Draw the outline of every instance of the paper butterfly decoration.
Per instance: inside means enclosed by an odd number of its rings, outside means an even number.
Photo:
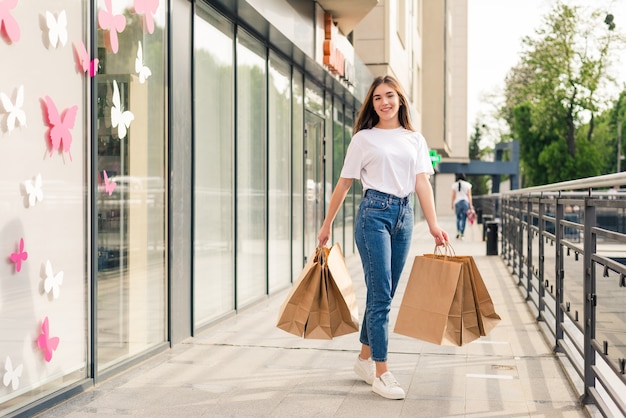
[[[49,337],[49,324],[48,317],[45,317],[41,327],[41,333],[38,337],[37,342],[39,349],[43,351],[46,362],[50,362],[52,358],[53,352],[57,350],[60,341],[59,337]]]
[[[68,35],[67,28],[67,18],[65,10],[63,10],[58,14],[58,18],[55,18],[54,14],[46,10],[46,23],[48,30],[48,36],[49,42],[52,47],[56,48],[59,43],[63,46],[65,46],[67,42]]]
[[[154,21],[153,16],[156,12],[158,8],[159,4],[159,0],[134,0],[134,7],[135,13],[140,14],[144,14],[144,20],[145,26],[149,33],[152,34],[154,30]]]
[[[12,16],[10,11],[17,6],[18,0],[5,0],[0,2],[0,29],[8,39],[11,42],[15,42],[19,41],[21,33],[18,23],[14,17]]]
[[[24,103],[24,86],[20,85],[17,90],[15,103],[12,103],[9,97],[4,93],[0,92],[0,99],[5,110],[9,114],[6,120],[8,132],[12,132],[16,125],[16,122],[19,122],[20,126],[26,126],[26,116],[25,112],[22,108]]]
[[[19,380],[22,374],[23,368],[23,364],[21,364],[14,369],[11,360],[8,355],[5,362],[5,372],[3,378],[3,384],[8,387],[10,384],[13,390],[18,389],[19,385]]]
[[[75,53],[75,57],[77,61],[77,67],[84,72],[90,71],[89,72],[90,77],[93,77],[97,72],[98,68],[99,60],[96,58],[90,61],[90,57],[82,40],[78,43],[74,43]]]
[[[35,206],[37,202],[41,202],[43,200],[42,179],[40,172],[33,180],[26,180],[24,183],[25,188],[28,195],[29,207]]]
[[[63,282],[64,273],[62,270],[55,275],[53,271],[52,266],[49,260],[47,259],[45,269],[46,277],[44,283],[44,289],[47,294],[53,293],[53,298],[58,299],[60,295],[60,287]]]
[[[20,238],[19,249],[20,250],[16,253],[11,253],[10,258],[10,260],[15,264],[16,272],[21,272],[22,262],[27,260],[28,256],[28,254],[24,249],[24,242],[23,238]]]
[[[135,71],[138,73],[140,82],[142,84],[152,75],[151,71],[148,67],[144,65],[142,45],[141,42],[138,42],[138,46],[137,55],[135,62]]]
[[[117,53],[119,47],[117,34],[124,31],[126,24],[126,20],[125,16],[121,14],[117,15],[114,15],[112,9],[112,0],[105,0],[106,10],[100,10],[98,14],[98,23],[101,29],[108,31],[108,37],[105,37],[105,40],[108,44],[113,52],[113,53]]]
[[[106,192],[111,196],[117,185],[116,181],[110,180],[112,181],[109,180],[107,172],[103,169],[103,174],[105,186],[105,192]]]
[[[75,105],[65,111],[61,117],[55,104],[49,96],[45,96],[45,100],[47,109],[48,123],[50,127],[49,137],[50,141],[50,156],[52,156],[53,151],[60,150],[68,152],[71,162],[72,160],[71,152],[70,148],[72,143],[72,135],[70,130],[74,127],[75,120],[78,107]]]
[[[123,111],[121,105],[120,95],[117,83],[114,79],[113,81],[113,87],[114,89],[112,99],[113,105],[111,108],[111,120],[112,126],[118,128],[118,137],[121,139],[125,138],[127,133],[127,128],[129,128],[130,124],[134,119],[133,113],[129,111]]]

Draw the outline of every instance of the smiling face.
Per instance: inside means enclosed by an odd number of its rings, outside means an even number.
[[[400,99],[397,92],[393,87],[386,83],[383,83],[378,86],[375,89],[372,96],[372,103],[375,111],[379,118],[379,122],[376,127],[385,128],[394,128],[400,126],[398,115],[401,106]]]

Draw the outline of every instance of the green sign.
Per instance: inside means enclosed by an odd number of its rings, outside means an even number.
[[[434,150],[430,150],[429,153],[433,168],[434,167],[441,161],[441,155],[436,152],[438,151]]]

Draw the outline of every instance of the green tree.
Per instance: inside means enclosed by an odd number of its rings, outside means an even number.
[[[470,137],[469,152],[469,160],[481,160],[484,155],[488,150],[481,148],[480,142],[481,142],[483,135],[482,128],[485,126],[476,123],[474,127],[474,131]],[[488,180],[489,180],[488,176],[482,175],[472,175],[468,176],[468,180],[472,185],[472,194],[475,196],[489,194]]]
[[[584,17],[580,8],[569,6],[558,0],[555,6],[535,33],[536,37],[528,37],[523,40],[525,48],[519,64],[511,70],[505,81],[505,105],[501,113],[509,125],[513,137],[519,140],[523,185],[529,186],[596,175],[604,168],[594,165],[603,159],[598,155],[598,148],[593,146],[596,114],[603,107],[604,91],[611,81],[608,71],[611,64],[611,53],[620,39],[614,32],[615,25],[612,16],[595,11]],[[585,135],[581,135],[583,125]]]

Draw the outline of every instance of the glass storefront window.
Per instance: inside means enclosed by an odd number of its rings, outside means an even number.
[[[269,180],[268,189],[268,268],[269,294],[290,284],[291,280],[290,250],[291,246],[290,186],[291,182],[291,80],[289,64],[270,53],[269,68],[269,104],[268,108],[269,116],[268,173]]]
[[[234,139],[234,79],[233,56],[233,25],[212,10],[198,5],[194,28],[194,73],[195,77],[194,106],[195,137],[194,142],[194,263],[193,270],[194,320],[196,328],[234,309],[234,241],[233,237],[234,213],[233,143]]]
[[[345,203],[344,220],[346,245],[344,248],[344,253],[349,254],[354,253],[356,249],[354,238],[354,221],[356,216],[356,212],[360,203],[362,196],[362,186],[359,180],[354,180],[351,192],[347,195]],[[345,149],[347,150],[352,137],[353,123],[353,112],[351,108],[346,105],[344,109],[344,133]]]
[[[136,14],[132,0],[111,2],[98,0],[98,48],[99,68],[96,76],[97,112],[95,145],[97,156],[94,172],[98,180],[96,195],[97,228],[96,237],[97,252],[96,303],[96,362],[98,371],[104,370],[128,358],[139,354],[165,341],[166,335],[166,257],[166,176],[165,165],[166,133],[165,68],[166,34],[165,30],[166,2],[160,1],[157,10]]]
[[[65,2],[64,9],[46,2],[21,2],[15,9],[4,2],[4,18],[13,20],[20,31],[10,30],[5,19],[0,38],[0,54],[2,61],[0,120],[0,254],[0,361],[4,385],[0,384],[0,415],[4,415],[88,377],[87,311],[88,269],[86,251],[88,247],[87,206],[88,131],[85,124],[89,114],[88,91],[89,76],[79,72],[73,53],[73,44],[87,43],[85,29],[89,4],[83,1]],[[53,29],[63,13],[67,22],[67,39],[61,39]]]
[[[344,119],[343,104],[336,99],[333,114],[333,140],[331,158],[328,160],[332,166],[332,175],[327,186],[331,188],[331,193],[339,179],[344,159]],[[345,210],[344,205],[342,205],[333,223],[333,233],[332,237],[335,242],[339,242],[341,246],[345,251],[344,220],[344,216]],[[327,208],[329,203],[331,195],[327,195]]]
[[[323,220],[324,211],[323,188],[324,173],[323,144],[325,133],[324,102],[324,91],[309,80],[305,80],[305,104],[304,169],[304,190],[305,194],[304,205],[304,244],[305,258],[314,253],[317,244],[317,235]]]
[[[292,160],[292,226],[292,279],[298,277],[304,265],[304,229],[304,208],[303,204],[304,198],[304,174],[303,170],[304,166],[304,150],[303,146],[304,142],[304,77],[302,73],[294,69],[292,78],[293,90],[293,117],[292,150],[291,156]]]
[[[241,29],[237,38],[237,127],[236,154],[237,158],[236,179],[237,192],[236,207],[237,244],[236,257],[236,293],[237,309],[262,297],[267,292],[266,269],[266,182],[265,178],[266,154],[266,50],[264,45]]]

